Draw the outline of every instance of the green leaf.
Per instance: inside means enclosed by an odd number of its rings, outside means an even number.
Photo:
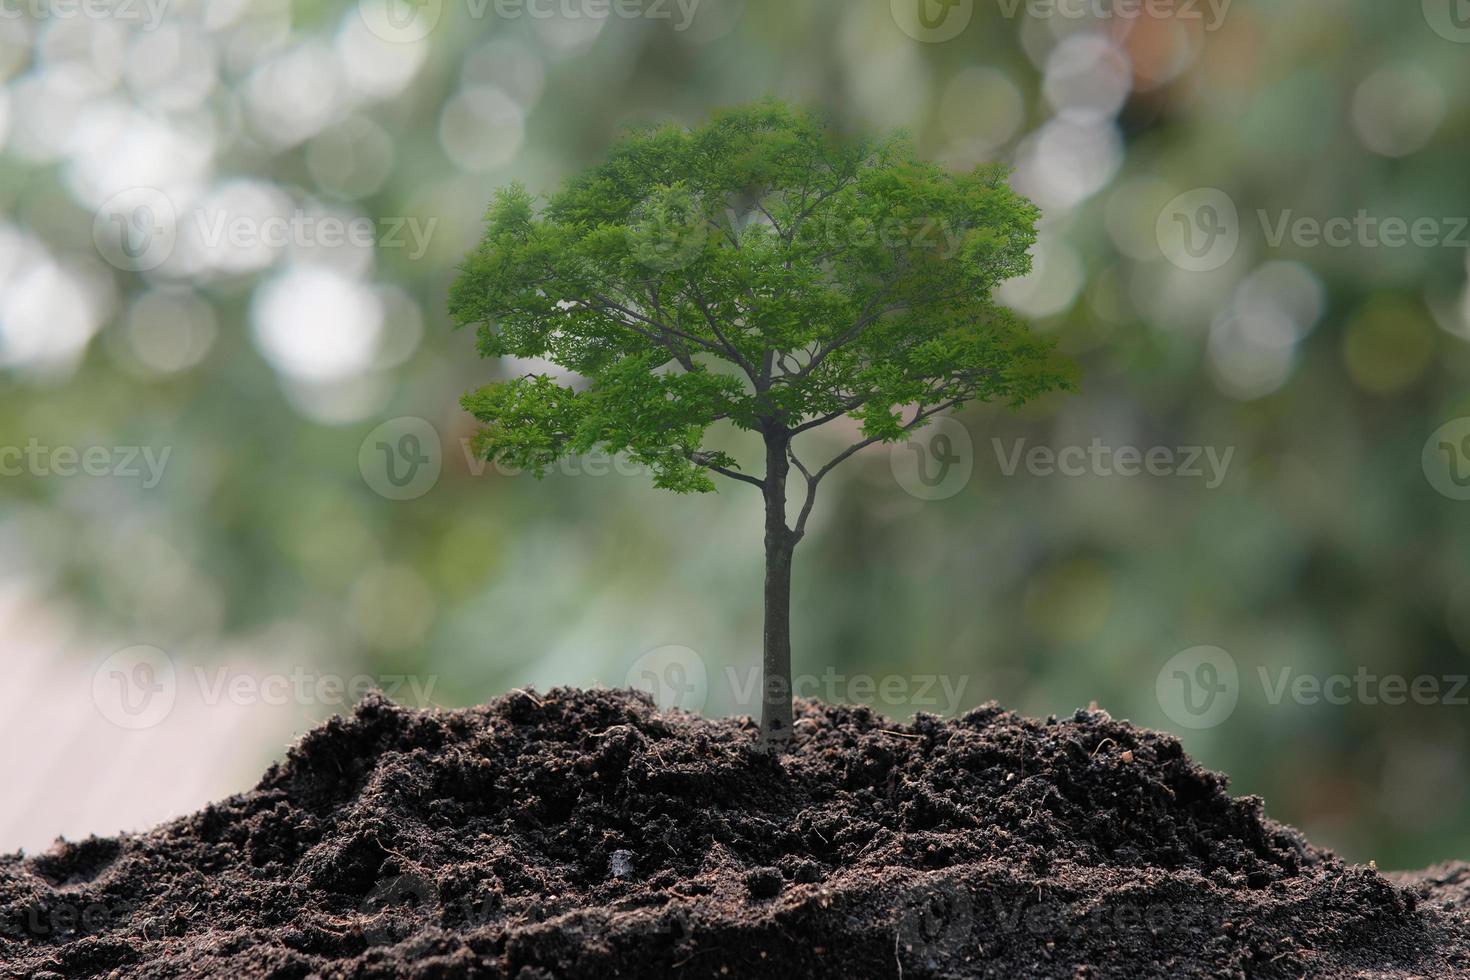
[[[866,437],[889,441],[907,438],[936,408],[994,399],[1015,405],[1073,384],[1074,368],[991,296],[998,284],[1029,271],[1038,209],[1008,186],[1005,170],[991,165],[955,175],[919,158],[903,136],[877,140],[845,137],[812,113],[769,100],[725,111],[693,130],[669,125],[629,132],[598,165],[541,203],[516,184],[499,192],[487,211],[484,239],[466,259],[450,294],[454,323],[476,326],[482,356],[549,359],[577,380],[564,384],[539,375],[492,384],[464,398],[465,407],[486,426],[475,443],[481,453],[540,473],[562,455],[592,451],[623,452],[652,468],[656,485],[680,492],[712,490],[711,470],[735,470],[735,460],[704,445],[717,422],[775,437],[846,414],[860,420]]]

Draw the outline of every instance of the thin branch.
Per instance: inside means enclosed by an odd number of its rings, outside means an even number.
[[[803,467],[799,467],[807,483],[807,493],[793,532],[799,537],[804,533],[807,520],[814,506],[817,486],[823,477],[838,465],[856,453],[879,441],[881,437],[866,438],[850,446],[829,461],[812,475]],[[963,395],[951,399],[927,409],[920,405],[912,419],[901,427],[900,431],[910,431],[934,415],[966,400],[972,394],[968,392]]]
[[[803,476],[809,485],[813,479],[812,474],[795,453],[793,445],[788,441],[787,448],[787,453],[789,459]]]
[[[874,307],[892,284],[891,281],[874,297],[867,310],[854,324],[829,343],[820,347],[806,366],[795,373],[783,375],[777,380],[790,384],[801,380],[811,375],[829,355],[857,338],[865,328],[883,316],[904,308],[903,304],[878,309]]]
[[[818,207],[828,199],[847,187],[856,176],[856,172],[847,172],[834,186],[820,194],[816,199],[799,211],[793,224],[792,231],[793,237],[800,226]]]
[[[696,304],[705,318],[712,331],[736,364],[743,369],[754,384],[756,375],[756,369],[725,335],[719,325],[718,320],[709,309],[707,304],[697,286],[691,284]]]
[[[731,479],[750,484],[764,490],[765,481],[722,465],[711,462],[706,454],[696,451],[686,452],[686,457],[695,464]]]
[[[782,230],[779,224],[766,208],[759,198],[755,203],[756,209],[765,216],[780,238],[783,242],[787,241],[786,235]]]
[[[728,228],[720,223],[716,218],[711,217],[706,219],[707,223],[717,229],[737,252],[742,250],[739,240],[739,229],[735,226],[736,216],[735,211],[727,199],[724,214],[728,224]]]
[[[867,400],[867,396],[855,396],[837,410],[804,422],[791,430],[792,436],[823,425],[847,414],[863,405]]]
[[[696,368],[690,352],[687,347],[677,348],[671,340],[665,343],[666,349],[670,351],[681,366],[688,372],[694,372]],[[649,295],[654,314],[662,321],[662,307],[657,290],[650,286]]]
[[[623,321],[619,321],[622,325],[658,342],[664,342],[665,338],[660,335],[667,334],[697,345],[712,352],[719,353],[719,348],[705,339],[680,331],[665,323],[653,319],[627,307],[600,293],[594,292],[590,295],[607,310],[615,310],[646,324],[661,332],[658,336],[651,334]],[[582,300],[584,306],[592,305]]]

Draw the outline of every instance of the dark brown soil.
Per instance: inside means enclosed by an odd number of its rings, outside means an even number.
[[[751,724],[659,713],[643,698],[623,691],[516,693],[479,710],[407,711],[377,697],[306,736],[253,790],[145,834],[59,845],[44,856],[0,858],[0,973],[7,977],[548,978],[1099,977],[1470,977],[1470,867],[1459,864],[1396,879],[1340,860],[1263,816],[1259,799],[1231,799],[1224,777],[1195,767],[1175,739],[1085,710],[1066,720],[1030,721],[988,705],[954,721],[888,722],[865,709],[801,704],[794,750],[778,763],[755,749]]]

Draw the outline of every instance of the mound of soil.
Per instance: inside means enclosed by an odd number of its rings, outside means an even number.
[[[562,690],[515,693],[481,709],[409,711],[376,696],[303,738],[255,789],[145,834],[60,844],[44,856],[0,858],[0,975],[33,977],[510,978],[517,980],[655,978],[1184,977],[1470,977],[1470,866],[1456,865],[1395,879],[1342,861],[1264,816],[1258,798],[1231,799],[1224,777],[1194,766],[1173,736],[1139,729],[1096,710],[1035,722],[987,705],[951,722],[923,716],[899,726],[864,709],[801,703],[793,751],[777,761],[756,749],[752,724],[659,712],[640,694]]]

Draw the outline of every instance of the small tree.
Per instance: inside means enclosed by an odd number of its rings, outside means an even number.
[[[648,466],[656,486],[682,493],[715,490],[712,474],[756,487],[764,497],[766,570],[761,734],[772,747],[789,740],[792,723],[790,597],[793,550],[805,533],[819,484],[836,466],[870,444],[903,441],[937,414],[972,401],[1003,399],[1014,405],[1070,384],[1071,366],[991,296],[998,283],[1028,271],[1038,209],[1007,186],[1004,169],[989,166],[954,175],[917,158],[907,139],[842,139],[814,115],[770,100],[721,113],[696,130],[669,125],[632,132],[614,146],[607,162],[569,181],[540,208],[518,184],[499,192],[488,211],[485,236],[463,265],[449,302],[456,325],[477,324],[480,354],[548,359],[582,380],[566,383],[539,373],[487,385],[461,402],[482,424],[475,451],[542,475],[558,458],[599,448]],[[861,424],[860,436],[818,465],[809,465],[797,454],[797,438],[847,415]],[[765,471],[755,476],[705,438],[719,421],[761,436]],[[793,467],[805,483],[793,522],[788,514],[787,484]]]

